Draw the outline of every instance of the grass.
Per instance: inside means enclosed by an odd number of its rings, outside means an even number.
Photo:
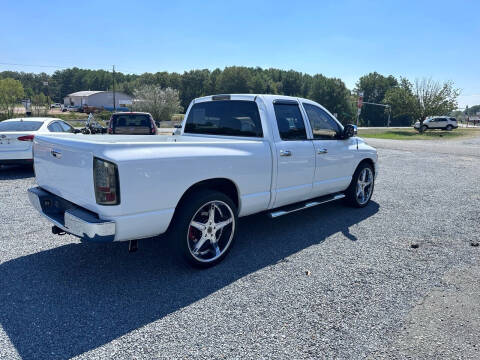
[[[480,136],[480,128],[459,128],[451,131],[435,130],[428,130],[422,134],[413,129],[386,129],[358,129],[358,137],[369,138],[387,139],[398,140],[444,140],[465,137]]]

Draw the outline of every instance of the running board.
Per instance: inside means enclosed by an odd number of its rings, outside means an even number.
[[[308,202],[290,205],[269,213],[270,218],[274,218],[289,214],[297,211],[313,207],[318,205],[345,198],[345,195],[342,193],[338,193],[340,194],[329,195],[310,200]]]

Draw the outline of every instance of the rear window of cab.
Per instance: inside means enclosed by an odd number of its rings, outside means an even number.
[[[184,133],[216,135],[223,135],[247,137],[263,137],[262,127],[257,104],[253,101],[235,100],[217,100],[204,102],[194,104],[190,110],[186,121]]]

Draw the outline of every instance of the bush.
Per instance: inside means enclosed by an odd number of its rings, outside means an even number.
[[[155,121],[169,121],[172,115],[181,111],[182,111],[178,90],[170,88],[163,89],[160,87],[152,85],[144,85],[134,91],[135,101],[132,106],[132,111],[141,111],[148,112],[151,114]]]
[[[184,114],[173,114],[171,117],[171,121],[176,122],[180,122],[178,123],[182,122],[185,116]]]

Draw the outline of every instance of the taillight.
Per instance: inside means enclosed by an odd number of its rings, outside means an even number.
[[[34,136],[35,135],[28,135],[24,136],[21,136],[17,138],[20,141],[28,141],[33,142]]]
[[[101,159],[95,157],[93,165],[94,184],[96,201],[99,205],[116,205],[120,203],[118,168],[114,163]]]
[[[109,127],[108,130],[108,132],[109,134],[113,134],[113,129]]]

